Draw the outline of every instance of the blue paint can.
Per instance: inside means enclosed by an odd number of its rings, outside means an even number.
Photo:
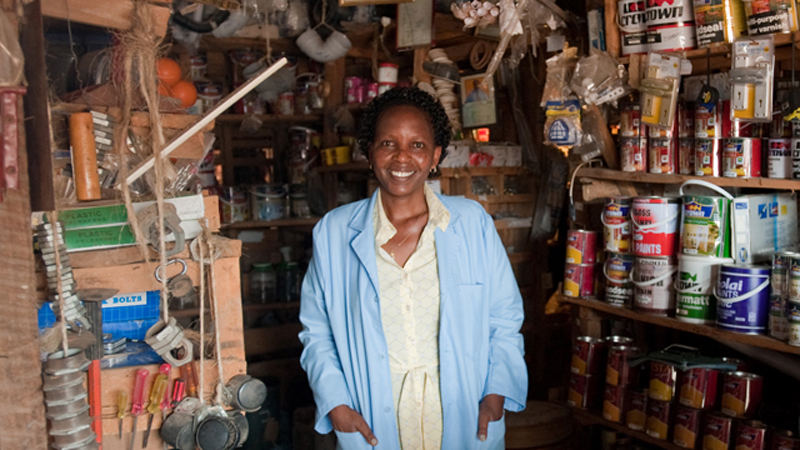
[[[719,272],[718,281],[714,292],[717,299],[717,324],[720,328],[730,331],[748,334],[762,334],[766,332],[768,322],[769,304],[769,290],[770,268],[765,266],[745,265],[723,265]]]

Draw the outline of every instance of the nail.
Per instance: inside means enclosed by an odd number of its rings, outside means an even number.
[[[370,443],[373,447],[378,445],[378,441],[377,439],[373,437],[373,438],[370,442]]]
[[[480,434],[479,436],[479,440],[483,442],[486,441],[487,437],[486,434]]]

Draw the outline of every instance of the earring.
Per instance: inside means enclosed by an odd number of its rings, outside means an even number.
[[[373,165],[374,164],[370,163],[369,168],[370,171],[373,171],[374,167],[373,169]]]
[[[436,167],[432,167],[430,170],[430,174],[432,175],[436,173]]]

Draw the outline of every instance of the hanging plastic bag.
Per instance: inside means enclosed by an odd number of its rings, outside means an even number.
[[[568,100],[563,102],[553,101],[547,102],[545,111],[546,119],[544,127],[545,144],[548,145],[571,147],[570,146],[580,145],[582,136],[580,116],[581,112],[580,102],[577,100]]]
[[[0,14],[0,85],[7,86],[18,86],[23,83],[24,57],[18,41],[16,28],[10,22],[4,14]]]

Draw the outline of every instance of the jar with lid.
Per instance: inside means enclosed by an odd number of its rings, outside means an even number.
[[[271,263],[257,263],[253,265],[253,269],[250,274],[250,299],[251,303],[268,303],[276,301],[277,294],[276,289],[276,275]]]
[[[289,261],[280,264],[279,268],[278,293],[278,301],[283,302],[289,302],[298,301],[300,297],[301,283],[301,279],[297,262]]]

